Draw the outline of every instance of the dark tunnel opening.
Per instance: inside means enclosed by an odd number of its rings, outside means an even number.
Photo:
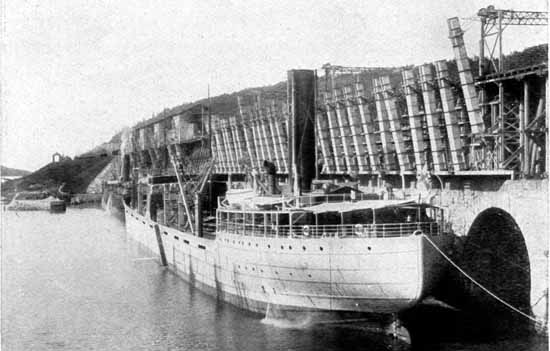
[[[460,265],[469,275],[489,291],[516,308],[527,314],[531,314],[530,293],[531,287],[529,258],[523,235],[519,227],[511,215],[502,209],[493,207],[483,211],[475,218],[465,239]],[[458,299],[459,305],[477,318],[481,325],[480,330],[499,332],[521,331],[529,327],[529,319],[516,312],[476,285],[463,274],[459,278],[462,294]]]
[[[475,284],[455,268],[450,266],[442,284],[433,296],[453,308],[448,308],[430,304],[420,304],[400,314],[400,318],[411,334],[412,338],[416,344],[431,343],[434,339],[447,340],[489,340],[513,337],[528,334],[533,331],[533,326],[528,318],[510,309]],[[452,258],[459,267],[488,290],[524,313],[531,315],[530,292],[530,263],[523,235],[518,225],[510,214],[499,208],[489,208],[478,214],[474,220],[467,235],[457,240],[456,252]]]

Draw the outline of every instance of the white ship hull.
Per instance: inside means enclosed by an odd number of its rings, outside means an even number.
[[[223,300],[248,310],[263,313],[269,305],[286,310],[350,311],[374,313],[394,313],[412,306],[428,294],[437,283],[445,267],[445,262],[423,235],[389,238],[272,238],[218,233],[215,240],[202,238],[171,228],[159,225],[162,243],[169,266],[172,270],[198,288]],[[156,224],[125,205],[126,226],[127,232],[131,237],[158,255],[159,247],[155,230]],[[446,235],[430,237],[439,247],[445,247],[450,238]]]

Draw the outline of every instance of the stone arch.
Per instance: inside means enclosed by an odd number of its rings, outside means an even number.
[[[505,301],[525,313],[530,314],[531,310],[530,292],[531,288],[530,265],[529,257],[523,234],[513,217],[507,212],[499,208],[492,207],[484,210],[477,215],[472,224],[465,239],[461,262],[463,269],[486,288]],[[463,276],[463,283],[466,300],[466,304],[469,309],[479,311],[481,316],[485,316],[496,324],[491,327],[508,329],[512,326],[516,326],[518,322],[528,322],[526,318],[508,308]]]

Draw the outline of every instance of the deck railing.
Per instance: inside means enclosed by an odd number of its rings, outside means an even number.
[[[345,194],[311,194],[299,196],[294,196],[268,195],[264,195],[265,197],[280,198],[282,203],[292,204],[298,207],[307,207],[327,203],[335,203],[350,202],[366,200],[383,200],[383,195],[372,193],[357,193],[353,194],[347,193]],[[218,207],[222,204],[226,197],[219,196],[218,199]],[[392,196],[391,200],[407,200],[405,199],[399,199]]]
[[[296,204],[302,206],[311,206],[324,203],[336,203],[356,201],[369,200],[381,200],[383,199],[382,195],[370,193],[356,193],[354,194],[346,193],[344,194],[311,194],[299,196],[295,197]]]
[[[370,224],[328,225],[295,225],[291,226],[287,225],[257,225],[240,222],[228,221],[219,221],[217,231],[220,232],[227,232],[247,236],[274,237],[292,237],[309,238],[332,237],[345,238],[374,237],[400,237],[423,233],[430,235],[438,235],[442,234],[442,228],[440,224],[436,222],[418,222],[396,223]]]

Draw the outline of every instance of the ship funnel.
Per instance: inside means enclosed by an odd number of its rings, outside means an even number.
[[[316,75],[314,70],[288,70],[287,92],[289,113],[288,126],[288,135],[290,168],[289,171],[289,184],[293,187],[295,195],[300,195],[303,191],[308,192],[311,190],[311,183],[315,176],[315,157],[316,153],[315,138],[315,103]]]

